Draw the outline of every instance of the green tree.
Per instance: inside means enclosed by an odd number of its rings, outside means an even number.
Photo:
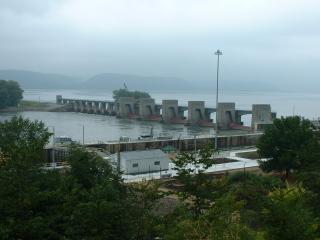
[[[313,132],[311,122],[296,116],[294,117],[288,117],[279,119],[275,119],[273,125],[267,128],[257,144],[258,152],[261,156],[269,160],[264,161],[260,161],[260,166],[265,172],[277,171],[285,174],[286,179],[289,175],[290,171],[295,170],[300,170],[307,167],[318,155],[319,151],[319,144]]]
[[[243,202],[243,208],[241,209],[242,219],[251,227],[257,229],[262,225],[261,212],[265,205],[267,201],[269,192],[276,188],[285,187],[283,183],[280,179],[272,176],[265,176],[247,172],[240,172],[231,175],[227,177],[227,182],[226,187],[224,190],[230,194],[232,194],[237,202]]]
[[[0,109],[4,108],[8,106],[8,102],[9,96],[8,90],[6,85],[6,81],[2,80],[0,80]]]
[[[0,151],[5,154],[6,159],[0,163],[0,239],[59,239],[58,231],[55,231],[53,226],[59,226],[59,209],[61,209],[61,197],[63,196],[58,190],[61,180],[60,176],[53,172],[44,172],[39,164],[43,159],[43,148],[49,138],[50,134],[44,126],[42,122],[35,121],[35,122],[19,117],[15,117],[8,121],[0,124]]]
[[[23,91],[20,87],[18,83],[18,82],[10,80],[6,82],[8,83],[7,84],[8,96],[8,106],[17,106],[20,101],[23,97]]]
[[[128,185],[123,183],[119,174],[113,169],[109,163],[92,152],[88,152],[78,146],[73,146],[70,150],[70,155],[68,161],[69,167],[60,172],[59,170],[46,170],[42,167],[43,149],[49,138],[50,134],[42,122],[28,120],[20,117],[15,117],[10,120],[0,124],[0,142],[1,152],[5,153],[7,159],[0,164],[0,239],[146,239],[156,235],[155,227],[158,223],[159,219],[155,214],[158,199],[161,198],[156,184],[146,184]]]
[[[127,89],[120,89],[118,90],[114,90],[113,93],[113,97],[116,101],[117,100],[121,97],[134,97],[135,99],[146,98],[150,98],[152,97],[148,94],[150,93],[139,91],[130,91]]]
[[[48,131],[43,122],[39,121],[35,121],[33,122],[28,119],[23,119],[21,116],[19,117],[14,116],[11,120],[7,120],[0,124],[0,151],[12,160],[9,163],[13,161],[19,161],[20,164],[25,163],[39,163],[43,161],[44,151],[44,147],[48,142],[51,135]]]
[[[204,212],[196,219],[188,217],[188,215],[179,214],[177,218],[171,222],[169,222],[164,234],[164,239],[169,240],[181,239],[185,240],[202,239],[227,240],[246,240],[255,239],[255,233],[245,225],[242,223],[241,216],[241,210],[243,207],[243,203],[235,201],[232,195],[228,194],[215,199],[214,204]]]
[[[309,193],[300,186],[289,187],[282,189],[276,189],[269,194],[268,203],[262,213],[265,223],[264,227],[266,235],[266,239],[283,240],[290,240],[294,239],[296,240],[315,239],[316,235],[316,226],[319,224],[314,217],[311,209],[308,205]]]
[[[214,164],[213,157],[213,148],[208,146],[205,148],[198,151],[200,152],[184,152],[178,155],[175,164],[175,170],[177,170],[177,176],[176,178],[182,185],[181,189],[178,194],[186,203],[190,203],[190,207],[196,217],[200,215],[202,211],[208,208],[213,200],[215,191],[218,187],[219,183],[218,181],[213,181],[211,176],[204,172]]]
[[[0,80],[0,108],[11,107],[17,106],[20,101],[23,97],[23,91],[20,87],[18,83],[16,81],[8,80],[10,81]]]

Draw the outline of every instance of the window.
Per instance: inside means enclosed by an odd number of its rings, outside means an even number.
[[[156,161],[155,163],[154,161],[154,165],[160,165],[160,161]]]
[[[132,166],[134,168],[138,167],[138,163],[133,163]]]

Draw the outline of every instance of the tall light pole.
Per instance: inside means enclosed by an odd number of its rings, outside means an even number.
[[[215,144],[215,149],[219,148],[218,147],[218,99],[219,83],[219,67],[220,55],[222,55],[222,51],[218,49],[215,53],[216,56],[217,54],[217,68],[216,85],[216,123]]]

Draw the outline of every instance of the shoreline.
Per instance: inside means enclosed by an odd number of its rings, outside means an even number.
[[[0,113],[13,112],[36,111],[47,112],[64,112],[67,110],[67,106],[65,105],[57,105],[56,103],[48,102],[42,102],[23,100],[25,101],[21,101],[17,107],[9,107],[2,109],[0,109]]]

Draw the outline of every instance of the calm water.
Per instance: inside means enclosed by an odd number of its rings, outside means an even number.
[[[25,112],[17,114],[33,120],[42,120],[48,127],[51,132],[54,128],[56,136],[66,135],[71,137],[75,140],[82,142],[83,126],[84,126],[85,143],[92,142],[112,140],[117,140],[122,136],[127,136],[135,139],[144,134],[149,134],[151,127],[154,127],[154,135],[174,136],[178,137],[179,135],[184,136],[204,135],[214,133],[213,129],[208,128],[186,127],[182,125],[167,125],[154,122],[149,122],[125,119],[117,119],[116,117],[100,115],[80,113],[35,112]],[[16,114],[14,113],[10,113],[6,114],[1,114],[0,119],[9,119]]]
[[[82,128],[85,127],[85,142],[92,142],[112,140],[118,140],[120,136],[127,136],[132,138],[136,138],[142,134],[149,134],[153,126],[155,135],[188,136],[213,134],[215,130],[208,128],[190,127],[186,127],[182,125],[166,125],[154,122],[149,122],[132,120],[118,119],[114,117],[90,114],[72,113],[22,112],[16,114],[35,120],[42,120],[52,132],[54,127],[57,136],[65,135],[69,136],[78,141],[82,141]],[[251,92],[221,92],[220,101],[225,101],[236,102],[236,108],[241,109],[251,109],[252,103],[268,103],[272,105],[272,110],[277,112],[278,116],[295,114],[304,116],[308,118],[316,118],[320,116],[320,110],[319,106],[320,100],[320,94],[291,93]],[[55,102],[56,95],[60,94],[64,97],[71,98],[77,98],[107,100],[112,99],[112,93],[105,91],[65,90],[25,90],[24,95],[24,100],[48,101]],[[187,100],[201,100],[206,101],[206,106],[210,107],[214,106],[215,99],[215,95],[210,93],[173,92],[160,93],[162,92],[151,92],[152,97],[155,98],[157,103],[161,103],[161,99],[178,99],[180,105],[187,105]],[[0,116],[0,122],[11,117],[16,113],[2,113]],[[250,115],[245,115],[242,120],[247,124],[250,124]]]

